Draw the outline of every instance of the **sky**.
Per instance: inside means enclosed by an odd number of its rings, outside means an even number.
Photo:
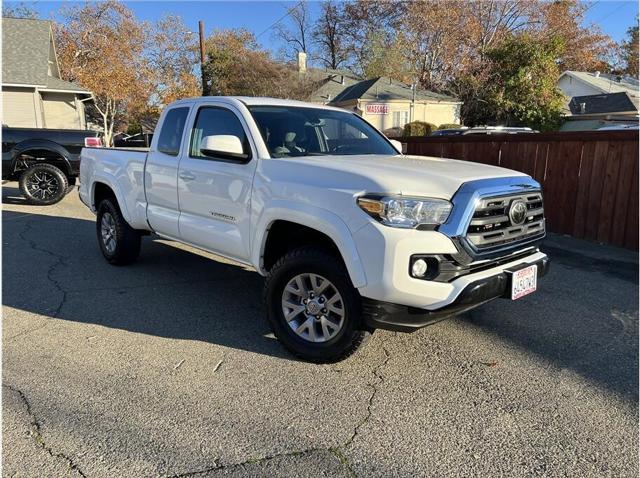
[[[167,14],[178,14],[195,33],[198,28],[198,20],[204,20],[207,33],[216,28],[234,28],[243,27],[256,34],[261,45],[275,51],[279,48],[273,33],[273,26],[285,15],[288,9],[295,5],[295,1],[147,1],[138,0],[125,2],[135,13],[139,19],[153,21]],[[633,25],[638,12],[638,2],[634,0],[595,0],[586,3],[591,6],[586,13],[585,23],[597,23],[604,32],[608,34],[616,41],[623,39],[628,28]],[[22,3],[33,7],[40,12],[42,18],[55,18],[56,13],[63,4],[79,2],[59,1],[44,1],[38,0],[34,2],[26,1]],[[319,2],[310,2],[312,15],[319,11]],[[8,5],[19,4],[20,2],[4,1]]]

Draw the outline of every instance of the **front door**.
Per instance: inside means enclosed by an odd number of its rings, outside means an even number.
[[[147,216],[149,224],[157,233],[162,234],[175,238],[179,238],[178,221],[179,213],[177,183],[178,169],[181,148],[186,122],[190,108],[186,106],[180,106],[168,110],[161,121],[161,128],[158,139],[153,148],[149,151],[145,168],[145,189],[147,205]]]
[[[180,206],[180,236],[184,241],[231,258],[247,262],[250,258],[250,206],[252,183],[257,161],[246,133],[247,129],[240,115],[227,106],[218,106],[213,102],[199,107],[195,114],[194,126],[191,131],[188,153],[181,158],[178,175],[178,198]],[[230,135],[238,137],[249,155],[248,159],[233,159],[202,153],[200,149],[202,138],[217,135]]]

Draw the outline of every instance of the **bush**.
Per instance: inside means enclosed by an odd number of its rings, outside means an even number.
[[[462,127],[462,125],[460,124],[440,124],[442,125],[438,126],[437,130],[450,129],[458,129]]]
[[[417,136],[428,136],[436,129],[435,125],[430,123],[419,121],[414,121],[405,125],[404,130],[403,137]]]

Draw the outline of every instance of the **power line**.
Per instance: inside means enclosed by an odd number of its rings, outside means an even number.
[[[607,14],[601,18],[595,21],[595,23],[598,23],[604,20],[612,15],[621,9],[621,8],[626,6],[627,4],[627,2],[622,2],[618,7]]]
[[[589,10],[597,5],[601,2],[601,0],[597,0],[589,5],[582,13],[583,14],[584,14],[589,11]]]
[[[276,25],[281,22],[281,21],[292,13],[292,11],[299,7],[304,1],[305,0],[302,0],[292,7],[288,9],[286,13],[276,21],[256,36],[256,40],[257,39]]]

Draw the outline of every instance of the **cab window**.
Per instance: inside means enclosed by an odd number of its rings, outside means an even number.
[[[195,158],[212,159],[212,158],[201,153],[200,146],[202,139],[207,136],[222,135],[230,135],[238,137],[243,147],[245,153],[250,153],[250,147],[243,127],[237,116],[231,111],[224,108],[211,106],[207,106],[199,109],[191,135],[190,148],[190,156]]]
[[[169,110],[164,119],[160,133],[157,146],[158,151],[168,155],[175,156],[179,154],[181,143],[185,125],[189,110],[189,107],[180,107]]]

